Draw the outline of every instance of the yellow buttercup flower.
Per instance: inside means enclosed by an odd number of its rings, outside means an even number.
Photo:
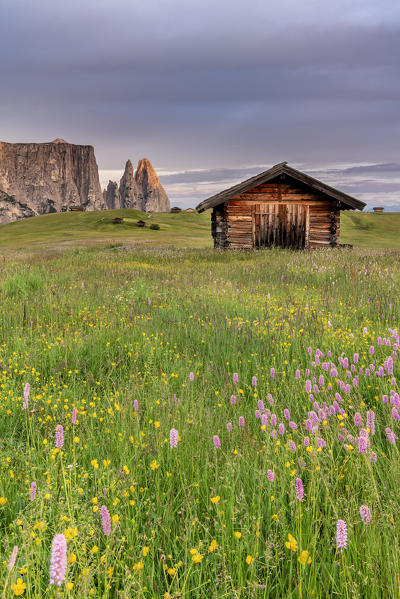
[[[64,530],[64,534],[66,538],[67,541],[71,541],[73,539],[77,536],[78,536],[78,529],[76,528],[69,527],[65,529]]]
[[[290,534],[288,534],[288,541],[284,542],[286,547],[294,552],[296,552],[298,548],[297,540]]]
[[[209,552],[211,552],[211,553],[215,551],[215,550],[218,546],[217,542],[216,540],[212,540],[209,547]]]
[[[199,554],[201,553],[195,552],[197,553],[192,556],[192,562],[193,560],[194,564],[198,564],[201,563],[202,559],[203,559],[203,555]]]
[[[307,564],[311,564],[312,558],[311,560],[311,556],[309,556],[309,552],[307,550],[303,550],[300,555],[298,559],[299,563],[304,566]]]
[[[236,531],[235,530],[234,535],[237,539],[240,539],[242,537],[242,533],[240,531]]]
[[[21,596],[24,594],[26,587],[26,583],[20,578],[18,578],[16,583],[11,587],[14,592],[14,595],[17,596]]]
[[[220,496],[218,495],[214,497],[212,497],[210,498],[212,503],[216,504],[217,503],[220,501]]]
[[[253,562],[254,558],[252,557],[253,556],[247,555],[246,559],[246,563],[249,565]]]

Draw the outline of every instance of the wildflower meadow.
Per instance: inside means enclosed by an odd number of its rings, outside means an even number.
[[[246,598],[400,598],[400,381],[399,316],[400,254],[398,250],[217,252],[210,250],[112,247],[3,253],[0,257],[0,454],[1,597],[48,598]]]

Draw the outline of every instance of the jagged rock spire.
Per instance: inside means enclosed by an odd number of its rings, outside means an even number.
[[[155,171],[150,162],[147,158],[143,158],[138,162],[138,166],[135,175],[135,180],[136,194],[138,206],[142,211],[153,212],[160,212],[169,211],[170,207],[170,201]]]
[[[121,208],[135,208],[140,209],[137,203],[136,192],[136,187],[132,162],[129,159],[126,163],[124,173],[120,181],[119,195]]]
[[[115,209],[120,208],[120,198],[119,194],[118,183],[113,181],[109,180],[106,190],[104,190],[103,194],[107,210],[108,209]]]

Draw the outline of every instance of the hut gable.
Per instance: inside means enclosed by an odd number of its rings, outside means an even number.
[[[340,222],[340,210],[364,208],[364,203],[309,176],[289,166],[283,162],[262,173],[211,197],[200,203],[196,208],[198,212],[213,208],[211,222],[215,248],[257,248],[275,246],[303,249],[338,245]]]

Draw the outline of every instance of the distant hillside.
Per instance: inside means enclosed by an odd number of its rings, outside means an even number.
[[[115,244],[127,245],[141,243],[164,246],[171,245],[199,248],[204,247],[212,247],[212,240],[210,230],[210,211],[200,214],[183,212],[179,214],[163,213],[154,214],[148,219],[148,215],[135,210],[126,209],[92,212],[69,212],[43,215],[0,226],[0,248],[14,248],[72,246]],[[349,243],[359,247],[384,248],[400,248],[400,213],[377,214],[353,212],[341,212],[341,243]],[[125,218],[123,224],[112,224],[115,217]],[[139,219],[146,221],[146,227],[140,229],[136,224]],[[151,223],[160,224],[160,230],[150,230]]]
[[[160,213],[150,215],[131,209],[112,210],[85,212],[69,212],[43,215],[18,221],[0,226],[0,248],[20,248],[38,246],[76,245],[77,246],[113,243],[126,245],[140,243],[163,245],[174,245],[190,247],[212,247],[212,240],[210,232],[210,216],[207,212],[202,214],[181,212],[180,214]],[[139,228],[136,222],[142,218],[146,223],[145,228]],[[123,224],[112,224],[115,217],[124,218]],[[150,230],[151,223],[159,224],[161,230]]]
[[[400,248],[400,212],[393,212],[384,214],[366,213],[347,211],[341,212],[341,231],[340,242],[353,244],[358,247],[385,248]]]

